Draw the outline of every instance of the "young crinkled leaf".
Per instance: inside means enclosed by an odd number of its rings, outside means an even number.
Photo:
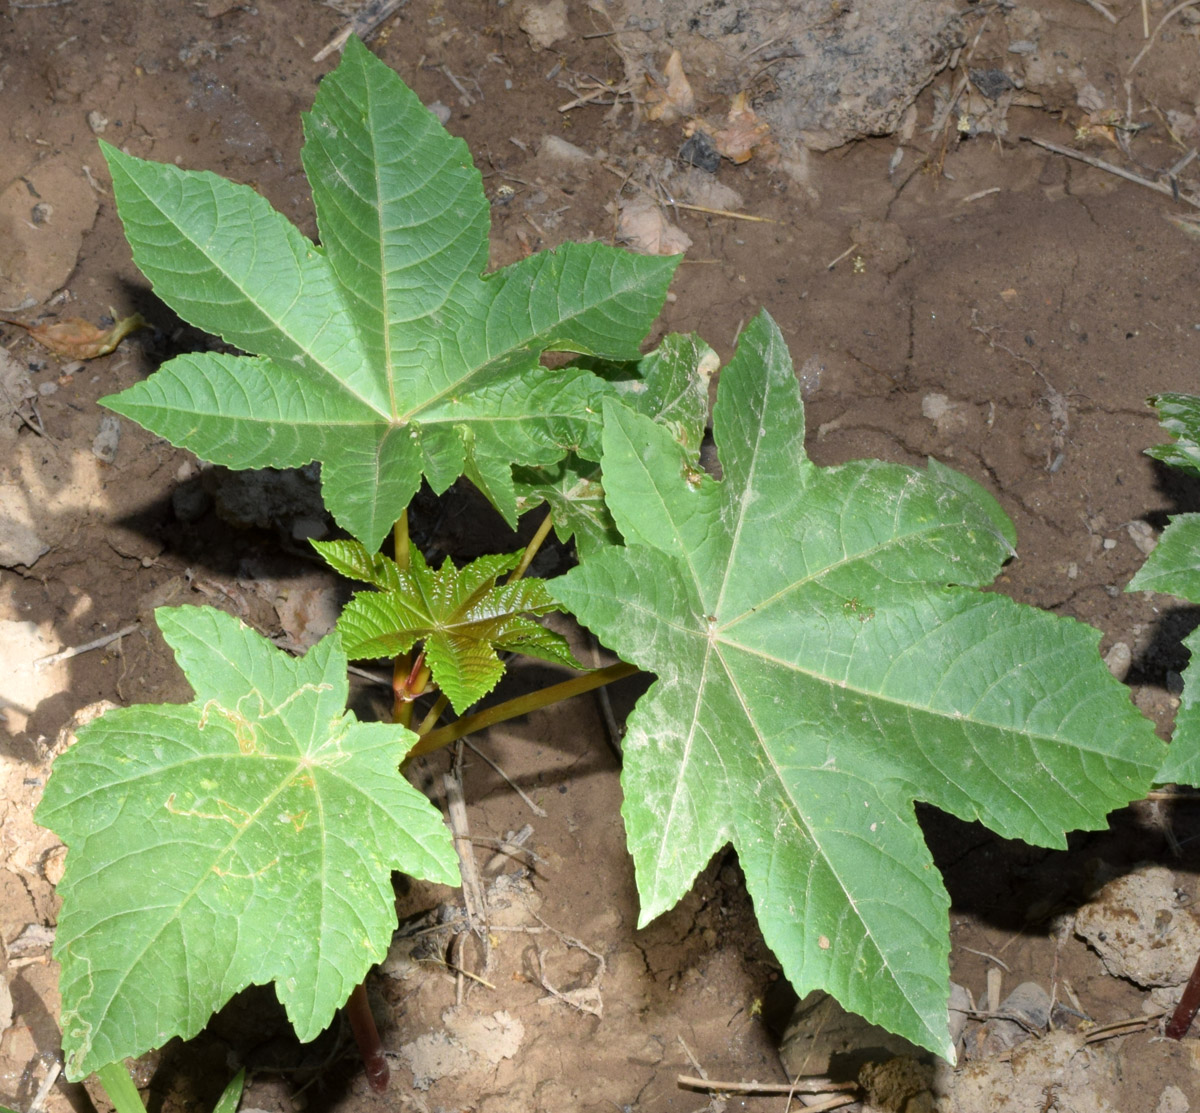
[[[715,482],[660,426],[612,401],[606,405],[603,463],[607,503],[628,547],[598,551],[550,587],[615,652],[658,676],[629,719],[623,750],[624,815],[645,923],[678,902],[714,853],[730,842],[738,853],[764,934],[798,993],[825,988],[847,1007],[945,1056],[954,1056],[947,1034],[948,899],[916,823],[913,802],[922,800],[1009,837],[1063,847],[1065,830],[1103,825],[1107,812],[1144,793],[1161,758],[1162,746],[1098,657],[1098,631],[974,588],[988,584],[1012,552],[1013,529],[996,502],[972,481],[932,462],[924,471],[870,460],[819,469],[805,455],[802,397],[774,321],[763,314],[743,333],[736,358],[721,374],[713,426],[724,479]]]
[[[516,568],[521,552],[482,556],[458,570],[447,557],[439,571],[431,569],[418,548],[411,545],[409,567],[403,570],[384,554],[373,554],[357,541],[312,542],[331,567],[343,574],[372,584],[381,590],[357,593],[342,611],[337,627],[349,659],[395,657],[421,641],[433,678],[458,714],[493,689],[505,671],[497,650],[516,652],[582,670],[563,638],[527,617],[561,609],[540,579],[527,577],[497,585],[497,577]]]
[[[610,388],[583,369],[547,370],[538,361],[544,350],[561,350],[631,361],[661,306],[676,260],[641,257],[599,244],[565,243],[486,276],[489,206],[465,143],[449,136],[395,73],[352,38],[336,71],[324,79],[305,125],[303,161],[313,192],[321,244],[318,248],[253,190],[211,175],[143,161],[104,144],[118,207],[136,262],[164,302],[189,322],[252,354],[197,353],[176,357],[146,381],[103,402],[202,458],[236,468],[294,466],[321,460],[324,497],[336,520],[374,551],[425,477],[438,493],[465,472],[512,523],[517,515],[510,467],[551,465],[575,449],[598,454],[601,398]]]
[[[195,1034],[214,1012],[245,986],[272,982],[301,1041],[316,1038],[373,964],[384,958],[396,925],[392,871],[458,885],[457,859],[440,813],[397,772],[416,736],[398,726],[360,722],[346,710],[347,660],[336,635],[325,638],[300,659],[292,659],[236,620],[212,608],[182,607],[156,610],[156,620],[196,693],[188,705],[144,705],[114,710],[78,731],[78,742],[57,759],[36,817],[68,845],[55,952],[61,971],[63,1045],[68,1078],[77,1080],[100,1067]]]
[[[1188,513],[1173,517],[1153,550],[1127,587],[1127,591],[1153,591],[1176,596],[1194,604],[1200,604],[1200,514]],[[1157,782],[1200,786],[1200,697],[1197,693],[1195,658],[1200,651],[1200,630],[1195,630],[1182,641],[1192,657],[1183,674],[1184,686],[1167,757],[1155,778]],[[1178,394],[1163,394],[1150,400],[1159,411],[1161,424],[1177,438],[1170,443],[1149,449],[1147,454],[1195,475],[1200,475],[1200,397]]]

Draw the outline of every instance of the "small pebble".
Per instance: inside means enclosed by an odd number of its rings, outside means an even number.
[[[1112,538],[1106,538],[1103,542],[1103,549],[1107,550],[1111,550],[1115,548],[1117,544],[1116,540]]]
[[[539,156],[547,159],[566,163],[583,164],[591,161],[591,156],[588,152],[576,145],[556,135],[548,134],[541,139],[538,148]]]
[[[1153,528],[1146,522],[1142,520],[1136,520],[1128,523],[1126,527],[1128,534],[1141,553],[1148,555],[1154,550],[1157,544],[1157,537]]]
[[[102,417],[99,430],[93,441],[92,448],[93,454],[104,463],[110,464],[114,462],[120,440],[121,430],[119,419],[113,415],[109,414]]]
[[[1115,642],[1104,657],[1104,662],[1111,674],[1119,681],[1124,681],[1130,670],[1132,661],[1132,653],[1129,645],[1124,642]]]

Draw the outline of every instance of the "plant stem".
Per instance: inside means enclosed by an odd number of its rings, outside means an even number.
[[[415,733],[422,738],[431,731],[450,700],[443,691],[439,696],[428,713],[418,726]]]
[[[412,700],[405,698],[405,692],[412,670],[412,658],[410,653],[399,654],[394,660],[392,689],[393,697],[392,722],[408,728],[410,726],[413,710]]]
[[[393,721],[406,727],[410,727],[414,708],[413,701],[425,692],[429,685],[431,672],[423,650],[416,652],[415,658],[410,654],[401,655],[395,659],[393,678]]]
[[[145,1107],[124,1061],[116,1061],[98,1069],[96,1073],[109,1099],[118,1113],[145,1113]]]
[[[365,984],[358,984],[352,993],[346,1007],[347,1016],[364,1062],[368,1083],[374,1092],[381,1093],[387,1090],[390,1073],[373,1016],[370,1009]]]
[[[527,546],[519,564],[510,577],[508,582],[514,582],[522,578],[548,535],[552,526],[552,512],[548,511]]]
[[[409,536],[407,509],[405,509],[395,523],[393,529],[394,557],[395,562],[401,571],[406,571],[410,565]]]
[[[1200,958],[1198,958],[1182,996],[1165,1030],[1165,1036],[1170,1039],[1179,1040],[1185,1035],[1200,1007]]]
[[[622,662],[612,665],[498,704],[462,718],[425,734],[408,755],[406,762],[416,757],[433,752],[454,741],[484,728],[531,712],[605,685],[638,672],[637,666]]]
[[[409,728],[413,712],[411,688],[414,678],[413,674],[416,667],[411,653],[397,655],[394,661],[393,672],[393,703],[392,722]],[[411,565],[408,515],[406,508],[395,522],[393,529],[394,560],[400,571],[407,571]],[[417,664],[424,660],[418,655]]]

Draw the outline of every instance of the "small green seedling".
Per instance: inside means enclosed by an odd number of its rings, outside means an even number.
[[[116,1113],[145,1113],[145,1107],[125,1063],[115,1062],[100,1068],[96,1073]],[[236,1113],[243,1092],[246,1073],[244,1067],[228,1082],[212,1113]],[[1,1106],[0,1106],[0,1113],[16,1113]]]
[[[1176,596],[1192,604],[1200,604],[1200,513],[1187,513],[1173,517],[1144,564],[1126,588],[1130,591],[1153,591]],[[1157,783],[1200,786],[1200,709],[1194,659],[1200,647],[1200,630],[1195,630],[1182,641],[1193,658],[1183,672],[1184,685],[1168,755],[1155,777]],[[1194,477],[1200,477],[1200,396],[1169,393],[1152,398],[1163,426],[1175,437],[1171,442],[1148,449],[1148,454]],[[1164,1032],[1169,1038],[1182,1039],[1200,1008],[1200,961],[1199,957],[1181,998]]]
[[[302,1041],[315,1037],[348,999],[373,1083],[387,1079],[359,983],[391,942],[393,871],[454,885],[457,862],[439,814],[400,775],[405,757],[641,668],[656,678],[628,722],[623,811],[645,923],[676,903],[722,846],[737,848],[766,938],[799,993],[823,986],[849,1008],[947,1057],[948,897],[921,837],[913,802],[922,800],[1008,836],[1052,847],[1146,791],[1164,750],[1097,656],[1098,631],[983,591],[1013,552],[1015,531],[995,500],[974,482],[934,462],[921,469],[868,461],[821,469],[807,458],[802,397],[779,329],[765,312],[750,324],[720,379],[712,425],[723,478],[709,476],[698,459],[715,356],[698,338],[671,336],[647,356],[641,353],[676,262],[569,242],[486,276],[488,205],[465,144],[448,136],[391,70],[353,39],[305,118],[304,161],[315,203],[321,245],[310,242],[250,188],[104,148],[133,257],[169,307],[246,354],[184,354],[105,404],[205,459],[237,468],[321,463],[324,499],[350,539],[318,546],[333,568],[365,584],[328,638],[296,660],[217,610],[161,609],[156,618],[196,694],[189,704],[122,708],[87,726],[57,764],[38,815],[69,845],[55,955],[62,964],[64,1050],[71,1079],[196,1031],[240,987],[271,981]],[[407,506],[423,477],[437,494],[465,474],[510,522],[545,501],[550,511],[526,551],[431,569],[408,538]],[[551,609],[566,608],[628,663],[580,676],[523,699],[463,714],[495,685],[510,651],[576,667],[566,644],[535,621]],[[361,723],[345,711],[347,657],[394,657],[394,723]],[[548,583],[522,575],[550,527],[576,539],[580,565]],[[547,369],[544,351],[574,353],[566,367]],[[437,692],[413,731],[413,702]],[[462,717],[438,726],[448,703]]]
[[[1200,604],[1200,513],[1185,513],[1172,518],[1153,551],[1127,587],[1127,591],[1154,591],[1179,597],[1193,604]],[[1200,397],[1180,394],[1163,394],[1150,400],[1159,412],[1161,424],[1175,437],[1171,442],[1148,450],[1148,454],[1194,477],[1200,477]],[[1184,671],[1184,688],[1168,756],[1156,776],[1156,782],[1200,786],[1200,708],[1193,660]],[[1194,658],[1200,646],[1200,631],[1194,631],[1183,642]]]

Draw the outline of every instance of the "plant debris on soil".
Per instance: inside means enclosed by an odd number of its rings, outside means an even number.
[[[75,718],[113,703],[186,702],[191,696],[149,616],[159,604],[214,604],[296,651],[329,630],[344,599],[302,542],[329,529],[313,472],[233,474],[203,464],[95,405],[174,355],[219,343],[171,316],[130,262],[96,142],[251,184],[311,236],[316,228],[299,161],[300,119],[348,21],[472,150],[491,202],[493,266],[568,240],[624,240],[643,251],[685,251],[658,333],[697,331],[726,359],[743,324],[765,306],[785,331],[806,397],[809,452],[820,465],[869,456],[915,464],[932,455],[985,484],[1016,523],[1020,545],[995,590],[1100,628],[1105,659],[1166,738],[1179,702],[1184,637],[1199,616],[1161,596],[1122,592],[1170,515],[1200,509],[1200,486],[1142,454],[1162,439],[1148,395],[1200,391],[1200,7],[1157,0],[720,5],[409,0],[408,4],[205,2],[147,7],[106,0],[10,1],[0,16],[0,522],[0,1102],[25,1111],[108,1107],[99,1091],[62,1082],[53,935],[64,850],[31,814]],[[494,729],[454,755],[420,759],[414,778],[469,834],[477,876],[463,892],[397,878],[398,930],[390,956],[367,984],[395,1075],[387,1096],[370,1094],[346,1030],[298,1046],[269,991],[242,994],[194,1041],[172,1044],[135,1065],[145,1096],[166,1112],[210,1108],[239,1064],[251,1070],[243,1107],[503,1111],[771,1109],[834,1101],[853,1109],[1179,1111],[1200,1108],[1196,1034],[1164,1041],[1160,1031],[1196,961],[1200,799],[1187,791],[1160,791],[1059,853],[1011,843],[927,808],[918,814],[951,896],[952,1014],[963,1036],[957,1068],[884,1048],[865,1068],[863,1031],[838,1025],[820,1064],[789,989],[759,935],[734,854],[718,855],[682,904],[641,930],[623,833],[614,731],[639,690],[631,679],[603,706],[587,697]],[[430,560],[519,544],[463,484],[433,512],[414,506],[412,534]],[[369,672],[350,678],[359,717],[386,717],[389,694]],[[788,1095],[789,1070],[825,1074],[854,1088]],[[506,696],[544,681],[552,670],[527,664],[503,682]],[[542,576],[565,570],[570,554],[551,549],[539,557]],[[564,624],[581,661],[598,660],[593,644]]]

